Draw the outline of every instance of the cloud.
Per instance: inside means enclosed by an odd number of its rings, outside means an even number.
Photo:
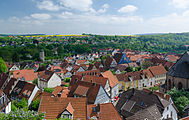
[[[18,17],[14,16],[13,16],[8,19],[8,20],[12,22],[19,22],[20,20]]]
[[[31,14],[30,16],[35,19],[42,20],[46,20],[51,18],[51,15],[43,13],[34,13],[36,14]]]
[[[123,7],[118,10],[118,12],[123,13],[135,12],[138,8],[136,6],[132,5],[127,5]]]
[[[172,0],[171,4],[175,6],[177,8],[185,9],[189,7],[189,0]]]
[[[54,11],[58,11],[60,8],[61,7],[57,5],[53,5],[55,4],[51,1],[49,0],[44,0],[41,2],[37,2],[37,7],[42,10]]]
[[[108,4],[104,4],[101,9],[98,10],[98,13],[102,13],[106,12],[109,7],[109,5]]]
[[[67,8],[73,9],[81,11],[91,11],[92,9],[91,8],[93,7],[91,7],[93,3],[93,1],[91,0],[59,0],[61,4],[62,5]]]
[[[56,16],[59,18],[68,18],[74,14],[70,12],[65,11],[67,12],[63,12],[60,14]]]

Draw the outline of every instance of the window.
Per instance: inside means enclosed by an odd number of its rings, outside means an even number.
[[[171,110],[171,119],[173,116],[173,112]]]

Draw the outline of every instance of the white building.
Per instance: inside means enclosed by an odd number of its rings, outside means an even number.
[[[47,88],[53,88],[57,86],[60,86],[61,84],[61,79],[55,72],[49,71],[41,71],[43,72],[39,72],[38,75],[38,86],[40,89]]]

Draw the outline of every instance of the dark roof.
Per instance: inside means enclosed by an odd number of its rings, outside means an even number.
[[[164,107],[158,96],[154,94],[151,93],[153,92],[148,93],[150,92],[146,92],[142,90],[140,90],[130,89],[130,90],[123,92],[116,106],[117,111],[124,117],[126,118],[127,117],[132,116],[130,115],[134,114],[139,111],[149,107],[155,104],[157,105],[158,109],[160,112],[161,113],[163,112],[164,108]],[[126,114],[121,114],[123,113],[124,113],[123,110],[128,112]],[[131,107],[126,107],[129,106]]]
[[[123,53],[117,53],[114,55],[114,59],[115,59],[117,63],[119,63],[123,55]]]
[[[21,99],[24,98],[27,100],[28,100],[32,93],[35,87],[35,85],[24,81],[18,81],[18,82],[12,91],[10,95],[12,97]]]
[[[177,77],[184,78],[188,79],[189,77],[189,73],[188,75],[189,71],[189,52],[185,52],[182,56],[176,63],[167,73],[167,75]]]
[[[97,61],[97,62],[94,63],[95,66],[98,70],[101,64],[102,66],[102,63]]]
[[[55,72],[51,71],[45,70],[46,71],[42,71],[38,73],[39,75],[40,80],[47,82],[48,82],[51,77],[54,73]]]
[[[0,90],[1,88],[5,82],[8,78],[9,77],[8,74],[2,73],[0,75]]]
[[[132,80],[139,80],[143,79],[142,76],[143,74],[146,79],[146,75],[142,70],[140,71],[130,72],[123,74],[117,74],[116,76],[119,81],[123,81],[126,82],[130,81],[130,78],[132,78]]]
[[[75,84],[77,81],[81,81],[82,77],[83,76],[77,75],[72,75],[71,80],[69,86],[70,89],[71,87],[71,86]]]
[[[159,111],[157,106],[155,105],[157,104],[155,104],[151,106],[141,110],[137,112],[133,115],[127,118],[126,120],[146,120],[144,119],[153,120],[157,120],[161,118],[161,113]]]
[[[189,109],[189,103],[184,109],[184,111],[188,109]]]
[[[74,84],[73,85],[70,90],[70,92],[68,96],[68,97],[72,97],[77,94],[74,94],[78,87],[82,88],[83,87],[88,88],[88,90],[87,90],[85,95],[78,95],[81,96],[85,97],[86,95],[89,104],[93,104],[95,102],[98,92],[100,88],[100,85],[98,84],[96,84],[88,82],[80,81],[78,81]],[[87,89],[82,89],[85,90]]]
[[[12,86],[16,84],[17,79],[13,78],[12,77],[6,86],[4,90],[4,93],[8,95],[9,95],[9,93],[12,88]]]
[[[5,93],[4,101],[3,102],[5,103],[1,104],[0,105],[0,112],[4,110],[5,108],[9,103],[11,101],[7,95]],[[0,92],[0,98],[4,93],[1,89]]]
[[[109,69],[111,64],[113,60],[113,58],[109,56],[107,56],[105,61],[105,65],[107,69]]]

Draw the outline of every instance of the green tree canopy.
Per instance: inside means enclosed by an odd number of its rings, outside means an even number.
[[[5,74],[8,70],[8,69],[6,65],[4,60],[0,57],[0,73],[4,72]]]

